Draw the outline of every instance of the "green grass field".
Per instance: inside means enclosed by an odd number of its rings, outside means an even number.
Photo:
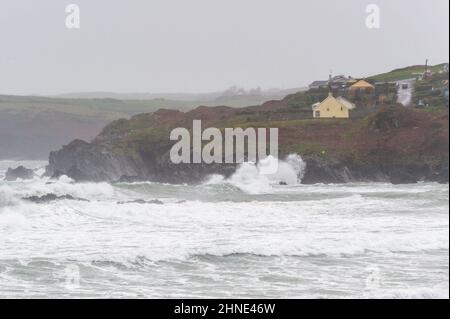
[[[369,77],[369,79],[379,82],[386,82],[403,80],[416,77],[425,71],[425,65],[416,65],[394,70],[389,72]],[[436,65],[427,67],[433,72],[437,72],[442,69],[444,64],[440,64]]]
[[[0,95],[0,111],[6,111],[11,114],[19,114],[28,117],[32,117],[37,114],[43,112],[55,112],[111,120],[121,118],[128,118],[129,116],[144,113],[150,113],[162,108],[173,109],[187,111],[201,105],[210,106],[225,105],[233,107],[239,107],[251,105],[257,105],[266,101],[262,98],[253,98],[243,97],[239,99],[234,98],[229,100],[213,101],[185,101],[161,99],[143,100],[122,100],[107,98],[80,99],[66,98],[54,98],[34,96],[16,96]]]

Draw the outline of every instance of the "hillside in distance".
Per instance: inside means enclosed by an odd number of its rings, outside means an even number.
[[[95,137],[105,125],[114,120],[122,118],[128,118],[139,113],[150,113],[162,108],[186,111],[194,108],[199,105],[215,106],[220,105],[227,105],[233,107],[238,107],[261,104],[270,99],[281,98],[290,93],[298,91],[300,89],[284,90],[256,91],[246,91],[235,86],[223,92],[196,94],[129,94],[107,93],[86,93],[72,94],[56,97],[26,96],[16,96],[0,95],[0,159],[47,159],[50,151],[58,148],[76,138],[81,138],[88,141]]]
[[[200,93],[127,93],[105,92],[77,92],[58,95],[51,97],[75,99],[107,99],[130,100],[164,100],[177,101],[194,102],[209,106],[216,106],[218,101],[223,101],[235,107],[252,105],[256,104],[260,104],[268,100],[277,99],[281,99],[287,95],[303,90],[305,88],[277,89],[276,88],[263,90],[259,88],[247,89],[241,88],[237,86],[233,86],[223,91]]]
[[[46,159],[49,151],[67,143],[77,136],[89,140],[97,134],[105,124],[113,120],[144,112],[151,112],[161,107],[169,107],[177,109],[189,109],[193,105],[185,102],[160,100],[152,101],[126,101],[110,99],[69,99],[28,96],[0,96],[0,159]]]

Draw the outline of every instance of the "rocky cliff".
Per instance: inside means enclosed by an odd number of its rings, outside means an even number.
[[[170,131],[176,127],[191,128],[193,119],[202,120],[203,127],[279,127],[280,156],[292,153],[299,153],[308,164],[302,183],[337,183],[359,181],[373,181],[399,183],[410,183],[420,181],[448,182],[448,109],[425,111],[393,106],[381,108],[364,117],[345,120],[312,120],[308,112],[290,108],[288,96],[285,100],[268,102],[262,105],[244,108],[212,107],[199,107],[187,113],[171,110],[160,110],[154,113],[137,115],[128,120],[123,119],[111,123],[90,143],[76,140],[57,151],[51,152],[46,173],[51,176],[67,175],[79,181],[89,180],[94,181],[147,180],[172,183],[198,183],[211,174],[216,173],[228,176],[234,172],[236,166],[228,164],[172,164],[168,153],[173,143],[169,139]]]

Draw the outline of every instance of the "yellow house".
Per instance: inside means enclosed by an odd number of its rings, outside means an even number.
[[[355,108],[354,104],[342,97],[334,98],[331,92],[330,92],[328,97],[320,103],[317,103],[312,106],[313,114],[313,118],[349,118],[349,111]]]

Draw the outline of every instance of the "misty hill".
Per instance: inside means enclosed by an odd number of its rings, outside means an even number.
[[[67,143],[77,136],[89,140],[97,134],[106,123],[119,118],[127,118],[135,114],[146,112],[152,112],[162,107],[168,107],[176,109],[191,109],[194,103],[178,101],[157,100],[147,101],[127,101],[111,99],[69,99],[38,97],[4,96],[0,95],[0,159],[22,158],[31,159],[46,159],[49,151]]]
[[[303,90],[303,88],[281,89],[271,89],[263,90],[259,88],[250,89],[246,89],[235,86],[233,86],[223,91],[203,93],[126,93],[104,92],[78,92],[62,94],[53,97],[61,98],[80,99],[102,99],[109,98],[121,100],[160,100],[160,99],[176,101],[186,101],[195,102],[203,105],[214,106],[215,102],[224,101],[233,104],[229,106],[243,106],[255,104],[260,104],[268,100],[280,99],[287,95]]]
[[[125,118],[142,113],[150,113],[162,108],[186,111],[201,105],[210,106],[225,105],[233,107],[240,107],[250,105],[259,105],[268,100],[281,98],[300,89],[282,90],[244,90],[235,86],[225,91],[215,93],[193,94],[126,94],[104,93],[80,93],[57,97],[23,96],[16,96],[0,95],[0,159],[47,159],[49,152],[60,147],[78,137],[86,140],[90,140],[97,135],[107,123],[120,118]]]

